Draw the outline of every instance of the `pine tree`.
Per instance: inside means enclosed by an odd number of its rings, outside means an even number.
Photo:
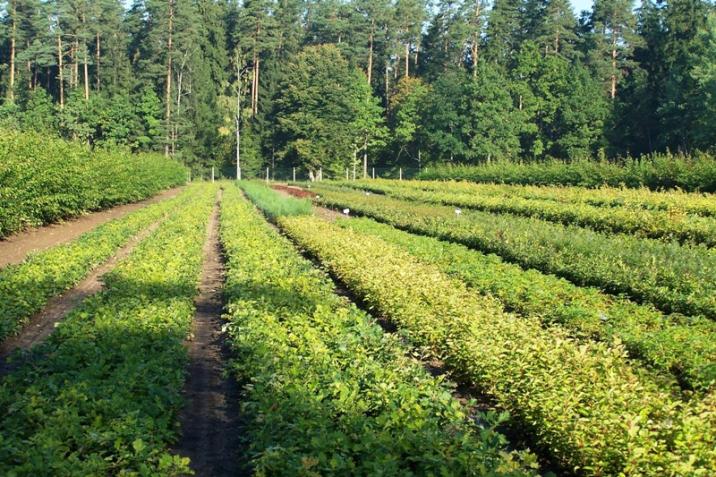
[[[591,26],[596,36],[596,47],[594,52],[597,56],[597,71],[604,75],[608,87],[609,95],[612,100],[616,98],[619,82],[627,70],[634,66],[632,55],[634,49],[640,42],[636,32],[636,19],[632,11],[632,0],[596,0],[590,20]]]
[[[522,0],[495,0],[493,7],[488,16],[488,23],[485,40],[485,58],[503,68],[511,67],[525,33],[525,29],[523,12],[525,6]]]

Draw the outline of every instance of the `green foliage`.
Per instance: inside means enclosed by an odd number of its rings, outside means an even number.
[[[298,199],[291,197],[285,197],[261,183],[257,182],[240,181],[239,186],[254,204],[266,214],[273,219],[285,215],[289,216],[296,215],[307,215],[312,213],[312,206],[310,200],[306,199]]]
[[[591,339],[623,343],[630,357],[641,361],[667,377],[671,372],[683,387],[707,390],[716,382],[716,322],[702,318],[688,318],[678,315],[665,316],[648,305],[642,305],[608,295],[595,288],[576,286],[566,280],[504,262],[496,255],[486,255],[461,245],[408,233],[369,219],[340,220],[340,226],[376,236],[408,251],[422,262],[437,266],[443,272],[460,279],[484,295],[490,295],[500,300],[505,308],[527,317],[534,317],[548,325],[559,324],[580,340],[587,342]]]
[[[624,358],[624,350],[619,346],[576,342],[558,327],[543,327],[537,318],[519,318],[506,313],[493,298],[476,295],[461,282],[447,277],[433,266],[424,264],[385,241],[338,227],[315,217],[280,218],[281,227],[303,247],[316,256],[357,296],[378,313],[398,325],[404,336],[431,356],[439,358],[456,374],[494,398],[499,406],[510,411],[523,426],[522,435],[528,435],[565,467],[577,473],[596,475],[708,475],[716,470],[714,449],[716,422],[712,395],[689,404],[675,400],[655,385],[638,377]]]
[[[230,321],[228,332],[235,356],[230,369],[245,384],[243,402],[253,467],[257,475],[436,475],[513,476],[534,475],[536,464],[533,455],[505,451],[506,439],[493,428],[507,417],[500,413],[468,415],[467,409],[451,396],[448,386],[429,375],[420,364],[408,356],[399,338],[386,334],[371,318],[334,292],[332,281],[299,254],[289,241],[274,232],[233,187],[226,190],[222,207],[221,235],[228,262],[226,289]],[[471,424],[472,418],[480,421],[480,430]]]
[[[533,268],[564,277],[580,285],[596,286],[613,293],[625,293],[636,299],[649,302],[663,310],[716,318],[716,284],[712,279],[716,264],[716,256],[704,246],[687,246],[619,234],[609,235],[578,227],[551,223],[539,219],[493,214],[477,211],[465,211],[458,216],[452,207],[416,204],[391,198],[352,192],[335,192],[321,189],[321,202],[332,206],[344,207],[406,230],[461,243],[488,253],[495,253],[526,268]]]
[[[320,168],[341,172],[359,148],[382,143],[383,128],[380,107],[374,99],[362,73],[352,68],[342,56],[338,48],[330,44],[305,48],[289,66],[293,74],[287,77],[281,97],[277,102],[278,141],[280,141],[280,153],[290,164],[302,166],[315,174]]]
[[[155,155],[134,155],[116,148],[91,150],[80,144],[30,133],[3,131],[0,140],[0,155],[3,159],[0,169],[0,237],[4,237],[25,227],[44,224],[119,204],[141,200],[169,187],[184,183],[186,179],[186,169],[174,160]]]
[[[583,160],[568,162],[555,161],[527,163],[516,163],[502,162],[494,164],[475,166],[436,165],[419,175],[420,179],[437,180],[464,180],[476,182],[490,182],[510,184],[541,185],[561,185],[591,187],[609,186],[614,187],[646,187],[654,190],[676,188],[688,191],[716,192],[716,160],[711,155],[700,154],[693,157],[681,155],[660,154],[643,157],[639,159],[629,159],[620,163],[602,161],[598,162]]]
[[[188,459],[169,453],[169,446],[176,438],[175,419],[181,405],[186,351],[182,343],[190,331],[194,310],[193,301],[201,271],[202,247],[208,218],[215,201],[216,187],[199,186],[191,189],[189,200],[151,236],[141,243],[132,254],[105,278],[106,290],[86,300],[66,317],[47,341],[35,348],[24,364],[0,382],[0,425],[2,432],[0,451],[0,473],[4,475],[159,475],[174,476],[188,473]]]
[[[498,193],[491,185],[470,187],[465,183],[457,190],[453,184],[440,182],[425,184],[418,182],[380,181],[376,183],[366,182],[338,182],[340,186],[359,189],[364,189],[386,194],[399,199],[462,207],[496,213],[503,213],[538,218],[567,225],[572,224],[609,233],[626,233],[642,237],[663,239],[667,241],[675,239],[683,243],[702,243],[710,247],[716,246],[716,218],[695,216],[678,207],[665,210],[646,210],[642,208],[605,207],[587,202],[567,202],[555,201],[552,195],[536,193],[536,197],[524,192],[520,186],[502,186]],[[619,191],[601,190],[606,202],[618,203],[622,195]],[[702,196],[681,195],[676,196],[683,200],[684,208],[688,206],[690,199],[698,199]]]
[[[0,270],[0,341],[19,330],[22,325],[35,313],[41,310],[50,298],[72,287],[84,278],[93,268],[107,260],[129,239],[154,222],[160,220],[176,207],[186,205],[186,193],[179,198],[152,205],[102,225],[71,242],[32,255],[21,264],[9,266]]]

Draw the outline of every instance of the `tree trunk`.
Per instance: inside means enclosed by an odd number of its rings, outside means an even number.
[[[406,41],[405,48],[405,68],[404,75],[406,78],[409,77],[409,70],[410,50],[410,43]]]
[[[367,178],[368,174],[368,158],[367,154],[368,140],[367,135],[364,140],[363,153],[363,178]]]
[[[170,145],[172,137],[172,133],[170,125],[171,117],[171,99],[173,55],[173,32],[174,10],[174,0],[169,0],[168,3],[169,8],[168,15],[168,35],[167,46],[168,50],[167,57],[168,57],[167,64],[165,94],[165,117],[167,133],[165,148],[165,156],[170,156]]]
[[[64,107],[64,76],[63,53],[62,42],[60,33],[57,37],[58,70],[59,82],[59,90],[60,108],[63,109]]]
[[[241,135],[241,89],[242,77],[240,63],[237,57],[237,98],[236,127],[236,174],[237,180],[241,180],[242,178],[240,157]]]
[[[96,70],[96,90],[99,91],[101,90],[101,48],[100,33],[97,31],[95,40],[96,50],[95,56]]]
[[[385,105],[386,109],[388,108],[389,104],[389,95],[390,97],[389,90],[390,83],[389,78],[389,60],[390,59],[386,58],[385,63],[385,72],[384,76],[385,76],[384,80],[385,92]]]
[[[259,98],[260,76],[260,56],[257,56],[256,63],[256,73],[255,80],[256,84],[255,91],[255,102],[254,117],[258,112]]]
[[[73,61],[73,70],[74,86],[75,88],[79,87],[79,57],[78,59],[79,51],[79,41],[76,37],[73,47],[73,51],[72,55]]]
[[[612,70],[611,81],[610,96],[613,101],[616,95],[617,81],[617,49],[616,40],[617,36],[613,31],[612,36],[612,41],[611,62]]]
[[[371,26],[371,30],[369,36],[369,50],[367,70],[367,76],[368,84],[371,85],[372,78],[373,62],[373,47],[375,22],[372,19]]]
[[[85,48],[84,61],[83,65],[84,83],[84,93],[85,101],[89,101],[89,71],[87,58],[88,54],[86,46]]]
[[[12,21],[10,43],[10,61],[9,84],[8,96],[11,102],[14,101],[15,73],[16,43],[17,23],[16,19],[17,11],[17,3],[15,0],[12,4]]]

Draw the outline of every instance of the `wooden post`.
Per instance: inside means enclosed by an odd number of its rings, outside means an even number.
[[[373,166],[372,171],[372,178],[375,179],[375,169]]]
[[[402,181],[402,168],[403,167],[399,168],[399,180]]]
[[[269,183],[269,167],[267,167],[266,170],[266,182]]]
[[[296,182],[296,169],[297,168],[293,167],[292,172],[293,178],[293,182]]]
[[[214,166],[212,166],[211,171],[211,180],[213,184],[215,181],[215,171]]]

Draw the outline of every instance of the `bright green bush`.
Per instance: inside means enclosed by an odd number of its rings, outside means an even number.
[[[0,134],[0,238],[16,232],[24,227],[44,224],[119,204],[137,201],[155,194],[163,189],[184,183],[187,177],[186,170],[180,163],[157,154],[133,154],[120,150],[91,150],[84,145],[30,133],[2,130]]]
[[[255,182],[241,181],[239,186],[255,205],[265,213],[268,217],[275,218],[281,216],[306,215],[312,213],[312,206],[310,200],[306,199],[298,199],[291,197],[286,197],[278,193],[260,182]]]
[[[674,210],[651,210],[620,207],[603,207],[581,202],[562,203],[558,201],[519,197],[519,186],[502,186],[506,188],[518,189],[514,195],[507,190],[504,195],[489,194],[481,194],[476,190],[461,192],[450,183],[445,183],[442,189],[421,190],[416,182],[404,185],[397,182],[380,181],[375,184],[365,182],[343,182],[339,185],[360,189],[367,188],[399,199],[463,207],[495,213],[507,213],[522,216],[541,218],[548,221],[581,226],[609,233],[627,233],[644,237],[668,240],[675,239],[682,242],[703,243],[711,247],[716,246],[716,218],[696,216]]]
[[[687,214],[716,217],[716,202],[713,195],[709,193],[686,192],[681,190],[655,191],[646,188],[602,187],[595,189],[582,187],[519,185],[484,183],[475,183],[460,181],[396,181],[375,180],[355,182],[342,181],[341,185],[361,183],[361,187],[369,187],[373,185],[390,184],[409,186],[416,189],[434,192],[446,191],[464,194],[475,194],[494,197],[516,197],[565,203],[587,204],[607,208],[622,208],[652,211],[666,211],[678,214]]]
[[[186,352],[183,342],[189,332],[194,312],[193,300],[201,271],[202,247],[206,234],[206,225],[215,200],[216,188],[209,186],[192,187],[191,201],[164,223],[105,279],[106,290],[86,300],[61,323],[47,341],[34,349],[28,361],[0,381],[0,475],[16,476],[187,475],[187,459],[171,454],[168,447],[176,438],[176,417],[181,404]]]
[[[154,204],[102,225],[71,242],[31,255],[22,264],[12,265],[0,269],[0,342],[10,335],[16,333],[29,318],[44,307],[50,298],[72,287],[82,280],[93,268],[109,259],[130,238],[177,207],[185,205],[189,196],[186,192],[176,198]]]
[[[379,314],[393,321],[415,345],[445,362],[451,370],[492,397],[524,426],[522,431],[533,438],[542,450],[576,473],[590,475],[708,476],[716,473],[716,408],[711,407],[714,396],[692,403],[675,400],[651,382],[642,380],[630,367],[620,346],[574,341],[559,327],[543,327],[537,318],[520,318],[504,312],[496,300],[473,293],[459,280],[449,278],[433,266],[422,263],[407,253],[378,238],[354,232],[312,217],[283,217],[278,222],[284,231],[338,276],[348,289]]]
[[[638,159],[630,159],[620,163],[579,160],[571,162],[554,161],[525,163],[499,162],[477,166],[457,165],[435,165],[418,175],[419,180],[463,180],[475,182],[489,182],[511,184],[551,185],[568,185],[590,187],[608,186],[647,187],[654,190],[659,189],[678,188],[689,191],[716,192],[716,159],[709,155],[701,154],[694,157],[668,154],[658,154]]]
[[[479,414],[480,430],[469,423],[467,411],[437,379],[430,377],[420,364],[406,356],[406,350],[395,336],[387,335],[368,316],[334,293],[332,282],[264,221],[250,204],[240,198],[238,190],[229,188],[225,193],[222,209],[221,234],[228,263],[226,290],[229,306],[229,336],[236,355],[231,368],[244,386],[243,408],[248,421],[247,429],[253,466],[257,475],[381,475],[388,476],[469,475],[480,476],[527,475],[533,473],[521,465],[518,458],[534,463],[530,455],[504,452],[505,438],[492,429],[496,416]]]
[[[533,269],[524,270],[517,265],[506,263],[495,255],[486,255],[462,245],[413,234],[367,219],[340,219],[337,223],[343,227],[377,236],[408,251],[423,262],[438,266],[441,271],[459,278],[482,293],[498,298],[506,308],[528,317],[536,317],[546,324],[559,324],[581,339],[597,339],[609,342],[616,340],[623,342],[631,357],[638,359],[665,374],[672,373],[684,387],[706,390],[716,382],[716,322],[705,318],[688,318],[681,316],[666,316],[649,306],[610,296],[594,288],[576,286],[568,281]]]
[[[412,203],[374,194],[370,196],[356,192],[338,192],[321,189],[321,203],[341,208],[348,207],[353,211],[410,231],[461,243],[488,253],[495,253],[526,268],[534,268],[564,277],[580,285],[595,286],[615,294],[624,293],[640,301],[647,301],[665,311],[716,318],[716,255],[713,250],[700,245],[683,245],[640,238],[622,234],[608,235],[578,227],[551,223],[534,218],[517,217],[507,214],[499,215],[478,211],[465,211],[459,216],[452,207]]]

